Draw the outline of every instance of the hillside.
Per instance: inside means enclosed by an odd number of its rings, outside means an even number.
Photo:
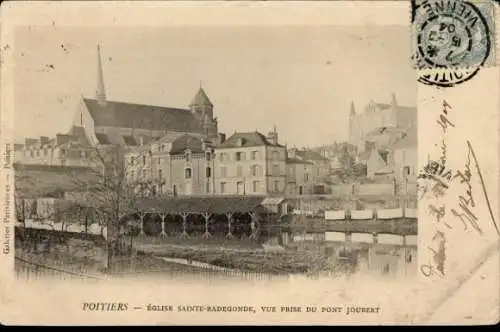
[[[87,168],[79,167],[66,167],[56,166],[34,165],[28,165],[14,164],[15,174],[15,183],[16,195],[23,197],[38,197],[52,195],[58,192],[71,191],[81,191],[85,190],[84,183],[91,184],[99,181],[99,175]]]

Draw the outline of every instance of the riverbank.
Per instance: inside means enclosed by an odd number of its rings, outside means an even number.
[[[320,270],[325,270],[329,268],[328,261],[323,253],[297,250],[271,251],[267,251],[261,248],[249,249],[239,249],[215,247],[185,246],[163,244],[159,245],[153,244],[143,244],[134,246],[138,252],[144,255],[150,255],[172,259],[178,259],[188,261],[194,261],[226,269],[237,270],[245,272],[265,273],[282,275],[286,274],[307,273]]]

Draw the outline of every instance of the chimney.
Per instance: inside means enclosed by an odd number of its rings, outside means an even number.
[[[298,148],[294,147],[290,149],[288,153],[288,156],[291,158],[295,158],[296,156],[297,149]]]
[[[278,134],[276,128],[276,127],[274,124],[273,131],[269,132],[267,138],[267,139],[271,144],[276,145],[278,144]]]
[[[219,133],[218,136],[218,144],[221,144],[225,142],[226,138],[226,134],[222,133]]]

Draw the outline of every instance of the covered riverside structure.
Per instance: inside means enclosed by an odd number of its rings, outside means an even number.
[[[166,199],[154,199],[150,198],[138,200],[135,206],[135,211],[126,215],[120,219],[120,233],[127,231],[133,236],[141,235],[166,237],[171,236],[179,236],[183,238],[188,238],[195,234],[201,234],[203,238],[222,235],[228,238],[246,236],[257,241],[264,228],[269,235],[269,228],[265,225],[275,225],[281,223],[283,215],[287,213],[287,207],[283,198],[256,196],[188,196]]]

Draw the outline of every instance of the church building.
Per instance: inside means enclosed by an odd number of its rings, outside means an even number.
[[[84,134],[84,138],[92,147],[109,145],[129,147],[146,145],[169,133],[175,132],[195,135],[209,142],[215,143],[218,137],[218,124],[213,111],[214,106],[201,85],[187,109],[112,101],[107,99],[106,95],[100,47],[97,46],[97,86],[95,99],[81,97],[69,134]]]

